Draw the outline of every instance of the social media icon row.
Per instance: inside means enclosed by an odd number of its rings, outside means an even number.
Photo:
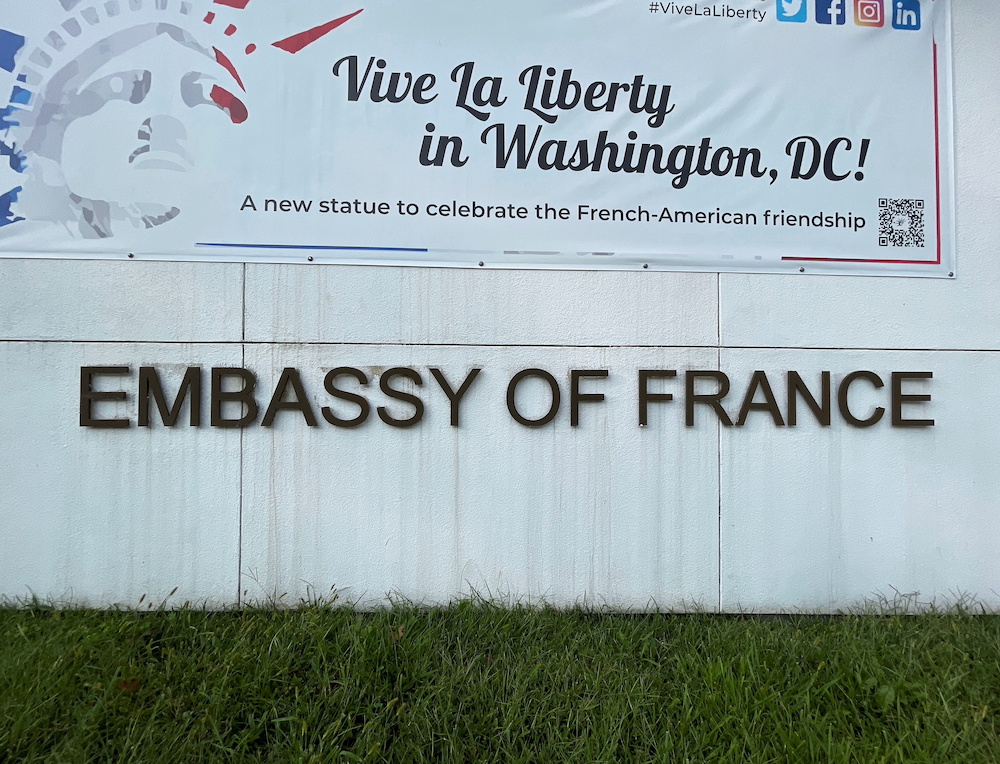
[[[894,29],[917,30],[921,29],[921,17],[920,0],[853,0],[854,19],[855,25],[870,27],[883,27],[885,23],[885,7],[887,3],[891,14],[891,24]],[[829,25],[842,25],[846,23],[848,10],[847,6],[852,0],[813,0],[815,7],[815,19],[817,23]],[[779,21],[801,23],[807,22],[808,12],[808,0],[777,0],[777,17]]]

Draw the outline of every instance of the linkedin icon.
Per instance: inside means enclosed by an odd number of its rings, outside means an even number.
[[[892,26],[894,29],[917,30],[921,29],[921,12],[919,0],[890,0],[892,3]]]

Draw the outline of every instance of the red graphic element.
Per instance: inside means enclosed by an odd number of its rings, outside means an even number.
[[[294,54],[298,52],[361,13],[365,9],[359,9],[358,11],[279,41],[272,43],[273,46]]]
[[[256,44],[251,43],[247,45],[245,49],[245,53],[248,55],[254,52],[257,48]]]
[[[238,9],[244,11],[251,0],[214,0],[215,4]]]
[[[217,48],[213,47],[216,57],[217,62],[227,70],[234,78],[242,90],[247,91],[235,67],[228,57]]]
[[[242,124],[248,117],[248,110],[241,100],[228,91],[215,84],[212,89],[210,95],[213,102],[214,102],[227,112],[231,120],[235,124]]]
[[[237,26],[230,24],[223,33],[227,36],[232,36],[237,30]]]
[[[212,24],[214,22],[216,15],[215,13],[210,11],[205,15],[204,22],[208,24]]]

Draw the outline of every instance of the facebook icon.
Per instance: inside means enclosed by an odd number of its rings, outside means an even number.
[[[831,24],[842,25],[846,23],[846,9],[845,0],[815,0],[816,4],[816,21],[821,24]]]

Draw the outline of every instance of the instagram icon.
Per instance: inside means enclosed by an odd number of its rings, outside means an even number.
[[[884,25],[884,11],[883,0],[855,0],[854,4],[855,16],[855,23],[860,26],[881,27]]]

